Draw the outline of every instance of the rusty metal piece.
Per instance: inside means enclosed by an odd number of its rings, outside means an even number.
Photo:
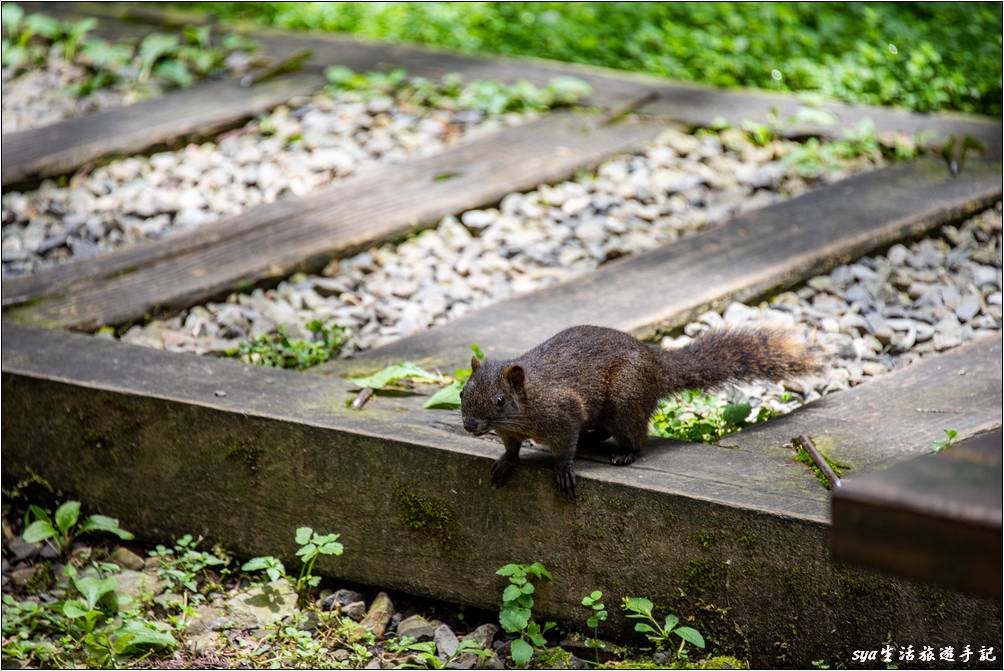
[[[352,402],[351,407],[356,410],[361,409],[373,395],[373,389],[369,387],[365,387],[360,392]]]
[[[809,436],[805,434],[801,434],[795,439],[800,445],[810,456],[818,468],[820,469],[830,482],[833,489],[837,489],[843,486],[841,480],[836,474],[826,460],[821,454],[816,447]]]

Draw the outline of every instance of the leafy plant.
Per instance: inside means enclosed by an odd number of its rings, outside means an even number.
[[[341,556],[344,550],[342,543],[338,542],[339,534],[318,534],[312,529],[308,527],[299,527],[296,532],[295,540],[301,547],[297,550],[296,555],[301,558],[302,565],[300,573],[295,583],[296,590],[302,594],[307,587],[316,587],[320,581],[320,577],[312,575],[312,571],[317,558],[322,555],[335,556]]]
[[[256,44],[244,37],[229,36],[217,47],[211,43],[209,26],[188,27],[180,35],[157,33],[149,34],[137,43],[129,42],[110,43],[102,39],[87,37],[98,23],[90,17],[77,21],[63,21],[44,14],[32,14],[26,17],[20,7],[12,3],[5,3],[2,9],[3,29],[3,64],[15,76],[32,66],[44,63],[51,48],[56,47],[64,58],[85,69],[86,77],[70,86],[70,92],[77,97],[85,96],[95,90],[117,84],[138,85],[155,78],[180,87],[190,86],[196,80],[224,67],[226,57],[235,50],[254,51]]]
[[[103,532],[112,534],[123,540],[131,540],[133,535],[119,526],[118,520],[107,516],[95,514],[88,517],[78,524],[80,511],[80,502],[71,500],[60,505],[53,516],[43,509],[35,505],[29,506],[29,512],[35,520],[24,529],[23,538],[26,543],[48,542],[54,545],[61,555],[65,555],[69,550],[75,538],[81,534],[92,532]]]
[[[596,649],[596,661],[599,662],[599,649],[605,648],[605,644],[598,639],[598,628],[600,623],[607,620],[608,612],[605,606],[600,600],[603,595],[601,591],[597,590],[582,598],[582,605],[588,607],[591,611],[589,616],[586,621],[586,625],[593,630],[593,637],[585,639],[585,646]]]
[[[197,549],[201,539],[195,539],[188,533],[176,540],[173,549],[158,544],[149,554],[160,559],[157,568],[157,573],[160,578],[166,581],[172,591],[187,590],[192,601],[201,601],[203,597],[200,591],[200,582],[204,582],[209,576],[210,571],[225,568],[229,562],[229,558],[222,556],[223,552],[207,552]]]
[[[466,83],[459,74],[448,74],[436,83],[420,77],[409,78],[405,70],[397,69],[386,72],[357,73],[344,66],[338,65],[327,68],[325,72],[330,89],[353,91],[365,97],[390,96],[400,102],[415,106],[476,111],[486,115],[498,115],[509,112],[525,113],[575,105],[592,93],[591,86],[577,78],[565,76],[553,78],[543,89],[523,79],[511,85],[494,80],[473,80]]]
[[[507,633],[520,635],[510,644],[510,654],[515,664],[521,667],[526,665],[532,656],[534,646],[541,647],[546,645],[545,633],[556,625],[552,622],[547,622],[542,626],[532,619],[532,611],[534,604],[533,594],[537,591],[532,580],[552,580],[552,575],[540,561],[532,564],[506,564],[497,570],[495,574],[507,577],[509,584],[503,592],[499,618],[500,624]]]
[[[687,654],[685,647],[687,642],[701,649],[705,647],[705,640],[698,631],[690,627],[684,626],[679,626],[679,616],[669,613],[661,624],[655,617],[653,611],[654,605],[649,599],[642,597],[624,597],[622,607],[626,612],[626,618],[640,620],[635,625],[634,630],[642,634],[661,652],[675,635],[681,640],[675,652],[677,658],[687,659]]]
[[[932,444],[934,453],[939,453],[954,444],[958,435],[957,431],[953,429],[945,429],[944,432],[946,436],[945,438],[933,441]]]
[[[686,390],[666,399],[661,400],[650,421],[649,432],[656,436],[692,442],[714,442],[751,424],[768,420],[777,414],[768,407],[762,406],[750,420],[752,409],[748,403],[731,404],[722,398],[696,390]]]
[[[41,666],[66,667],[117,667],[121,656],[171,650],[178,644],[171,632],[162,624],[145,620],[138,612],[120,611],[116,578],[97,574],[80,576],[71,563],[67,563],[64,571],[72,586],[73,596],[65,600],[33,601],[19,602],[10,595],[3,597],[3,654]]]
[[[241,342],[237,348],[228,352],[229,356],[236,357],[247,363],[268,367],[303,370],[326,362],[339,354],[345,341],[343,328],[336,326],[326,326],[321,320],[311,320],[304,327],[313,334],[312,339],[291,339],[285,327],[280,325],[275,334],[265,334],[251,340]]]
[[[479,641],[469,639],[460,641],[457,647],[453,653],[444,657],[437,656],[437,646],[435,641],[412,642],[411,639],[407,639],[398,646],[402,650],[412,651],[417,653],[416,657],[423,662],[422,666],[411,664],[404,664],[397,668],[421,668],[442,669],[451,668],[451,664],[463,656],[470,654],[480,659],[484,659],[491,656],[491,651],[485,649]]]
[[[313,568],[318,558],[323,555],[334,556],[341,556],[345,547],[338,540],[340,534],[319,534],[309,527],[301,527],[296,530],[295,541],[300,546],[296,553],[301,560],[302,565],[299,573],[295,578],[287,573],[281,561],[271,556],[264,556],[251,559],[242,566],[243,571],[255,571],[264,570],[271,580],[276,580],[280,577],[284,577],[294,586],[301,600],[305,599],[309,589],[317,586],[320,582],[320,576],[313,575]]]
[[[285,576],[285,567],[280,560],[272,556],[262,556],[251,559],[240,568],[244,571],[259,571],[264,570],[271,581],[275,581]]]

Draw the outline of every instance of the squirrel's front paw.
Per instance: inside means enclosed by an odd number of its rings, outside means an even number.
[[[568,498],[575,498],[576,479],[573,462],[569,460],[567,461],[561,461],[556,464],[555,473],[555,480],[562,495]]]
[[[491,481],[494,486],[502,486],[509,480],[515,471],[519,464],[519,458],[514,459],[505,454],[498,459],[494,463],[491,470]]]

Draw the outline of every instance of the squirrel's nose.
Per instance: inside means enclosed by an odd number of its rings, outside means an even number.
[[[476,431],[478,424],[477,420],[466,416],[463,420],[463,424],[465,431],[472,432]]]

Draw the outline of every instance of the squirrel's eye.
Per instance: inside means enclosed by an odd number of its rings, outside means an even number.
[[[500,409],[504,407],[505,403],[505,397],[501,395],[498,395],[495,400],[495,404],[496,408]]]

